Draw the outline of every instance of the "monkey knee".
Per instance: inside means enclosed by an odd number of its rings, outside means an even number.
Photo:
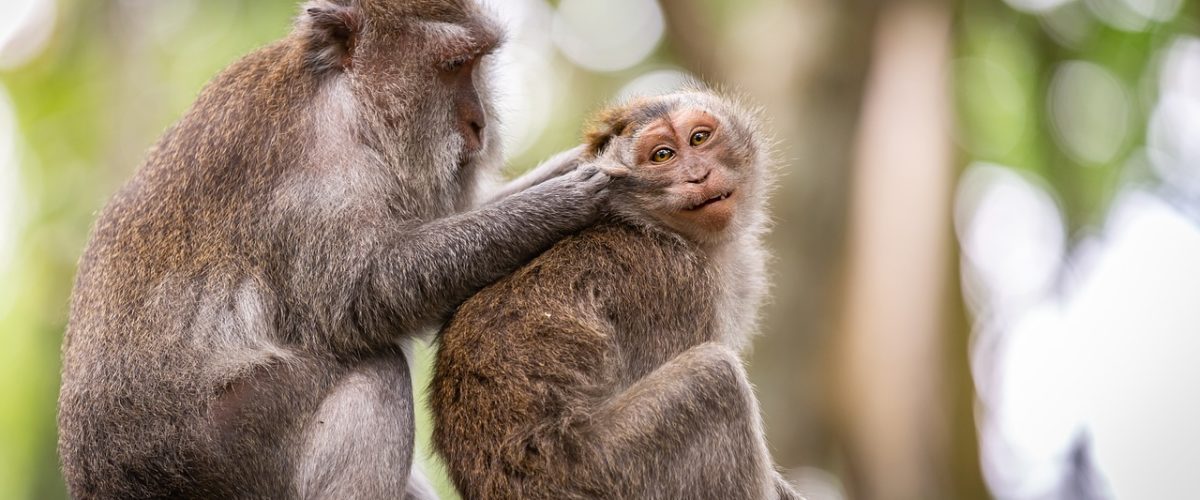
[[[707,342],[692,348],[680,355],[679,359],[689,363],[695,363],[707,368],[708,374],[713,377],[731,382],[741,382],[744,378],[744,367],[740,358],[725,345],[714,342]]]
[[[300,463],[295,481],[301,498],[399,498],[405,495],[412,458],[413,432],[413,409],[411,399],[411,383],[407,365],[402,357],[366,362],[342,377],[307,423],[300,452]]]

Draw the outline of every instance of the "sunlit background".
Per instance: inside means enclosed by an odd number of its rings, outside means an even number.
[[[775,460],[810,499],[1200,499],[1200,1],[1170,0],[488,0],[510,29],[510,41],[499,55],[504,134],[511,174],[579,141],[581,121],[613,98],[671,90],[694,76],[738,92],[762,106],[778,144],[781,178],[773,203],[774,292],[749,361]],[[285,34],[299,9],[295,0],[4,0],[0,5],[0,499],[65,498],[55,452],[55,415],[61,339],[75,266],[96,211],[133,170],[156,137],[185,110],[205,82],[236,58]],[[422,411],[420,458],[446,498],[454,498],[427,444],[428,415]],[[419,388],[427,383],[428,348],[420,350]]]

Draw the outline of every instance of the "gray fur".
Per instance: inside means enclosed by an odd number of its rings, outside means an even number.
[[[309,3],[292,35],[235,63],[206,87],[191,110],[153,147],[144,164],[101,213],[79,266],[63,353],[63,373],[59,407],[59,453],[71,495],[76,498],[387,498],[428,495],[427,483],[409,483],[412,458],[412,393],[404,347],[409,338],[439,324],[459,302],[595,218],[609,177],[588,165],[472,211],[478,185],[500,166],[496,124],[482,128],[482,149],[466,157],[450,92],[437,76],[440,60],[473,43],[500,38],[494,24],[470,2],[421,0],[319,0]],[[494,121],[486,57],[472,75],[487,119]],[[337,23],[349,23],[357,38],[350,45]],[[430,29],[453,24],[462,30]]]

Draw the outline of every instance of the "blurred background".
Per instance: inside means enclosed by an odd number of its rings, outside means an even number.
[[[749,360],[775,459],[811,499],[1200,499],[1200,63],[1200,1],[1177,0],[489,0],[512,34],[500,61],[507,156],[512,174],[578,142],[582,120],[613,98],[669,90],[693,76],[738,92],[763,107],[779,146],[781,180],[773,201],[774,292]],[[158,135],[187,108],[205,82],[237,57],[286,34],[298,9],[296,0],[4,0],[0,5],[0,499],[65,498],[54,446],[60,344],[74,270],[96,211],[130,174]],[[453,497],[427,444],[427,413],[422,412],[420,456],[447,499]],[[428,348],[420,351],[419,391],[427,382]]]

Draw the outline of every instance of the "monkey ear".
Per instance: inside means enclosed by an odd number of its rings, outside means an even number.
[[[360,11],[352,5],[344,5],[331,0],[315,0],[306,3],[299,23],[307,44],[308,60],[318,71],[337,70],[347,70],[351,68],[355,48],[360,37],[362,24]]]
[[[585,137],[585,142],[587,146],[587,154],[593,157],[599,156],[616,136],[623,135],[631,124],[632,119],[630,115],[631,105],[608,109],[598,115],[589,127]]]

